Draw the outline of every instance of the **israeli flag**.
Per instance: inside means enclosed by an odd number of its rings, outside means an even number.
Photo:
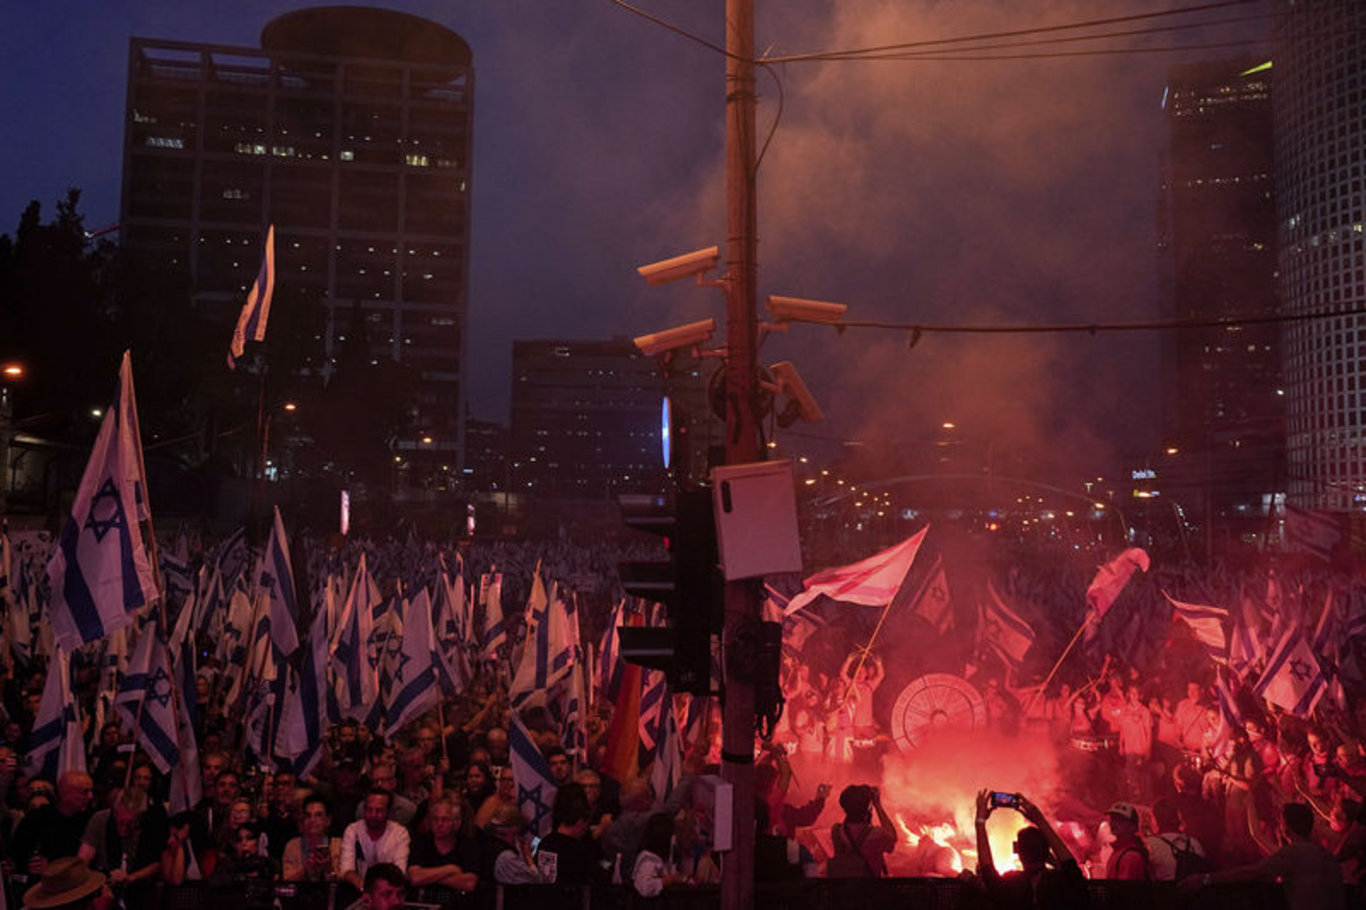
[[[363,551],[338,624],[331,650],[331,663],[335,674],[337,690],[337,703],[343,717],[363,718],[379,696],[378,671],[369,662],[367,651],[373,628],[373,616],[371,584],[366,567],[366,557]]]
[[[501,601],[501,574],[492,572],[481,576],[481,592],[480,600],[484,607],[484,631],[482,645],[482,652],[485,660],[492,661],[498,659],[498,651],[507,640],[507,618],[504,614]]]
[[[390,685],[386,729],[391,732],[398,730],[437,704],[443,691],[454,691],[460,686],[454,670],[447,662],[433,633],[431,599],[424,588],[412,601],[405,619],[399,662]]]
[[[508,732],[511,765],[516,787],[517,801],[532,830],[539,836],[545,836],[550,832],[552,821],[552,810],[557,789],[553,781],[548,765],[519,716],[514,712],[510,717]]]
[[[302,662],[297,671],[291,670],[290,686],[284,702],[276,744],[276,754],[291,760],[294,772],[300,777],[309,773],[322,755],[323,739],[327,724],[329,642],[327,610],[319,609],[315,614],[305,647]]]
[[[162,774],[170,773],[180,760],[174,687],[166,645],[155,622],[150,622],[143,628],[114,706],[135,732],[136,740]]]
[[[1271,653],[1265,671],[1254,687],[1254,694],[1273,703],[1300,718],[1309,717],[1327,688],[1327,679],[1316,657],[1299,629],[1291,627],[1287,630]]]
[[[159,595],[139,521],[150,520],[130,357],[124,352],[115,401],[105,415],[68,518],[47,568],[51,591],[49,608],[55,643],[68,653],[131,623],[133,612],[155,600]]]
[[[261,563],[259,575],[259,588],[269,599],[270,632],[273,645],[283,657],[289,657],[298,647],[297,624],[299,611],[288,540],[286,536],[280,511],[276,505],[271,533]]]
[[[275,273],[274,262],[274,227],[270,225],[267,232],[263,257],[257,276],[245,302],[234,330],[227,359],[229,369],[235,369],[235,361],[244,354],[245,340],[264,341],[273,293]]]
[[[64,771],[86,771],[83,734],[79,710],[71,693],[69,657],[65,651],[56,650],[49,661],[46,680],[33,728],[29,736],[25,771],[30,777],[41,776],[55,781]]]

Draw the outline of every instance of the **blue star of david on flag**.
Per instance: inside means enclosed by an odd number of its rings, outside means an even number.
[[[551,815],[551,808],[542,797],[543,786],[539,783],[533,787],[528,788],[519,785],[517,789],[517,802],[525,814],[527,805],[532,808],[531,826],[539,831],[543,820]]]
[[[518,803],[524,815],[531,819],[533,829],[540,837],[549,833],[551,815],[550,808],[553,804],[557,788],[550,773],[549,767],[520,718],[514,713],[510,719],[508,730],[510,761],[517,787]]]
[[[121,531],[127,527],[121,499],[112,478],[106,478],[104,482],[98,489],[91,500],[84,528],[93,532],[97,543],[102,543],[109,531],[116,529]],[[97,517],[97,512],[104,514],[108,517]]]
[[[394,683],[402,683],[405,678],[405,666],[412,660],[412,656],[401,650],[398,651],[398,663],[395,669],[393,679]]]
[[[164,707],[170,703],[172,693],[170,676],[164,668],[158,667],[148,679],[147,698]]]

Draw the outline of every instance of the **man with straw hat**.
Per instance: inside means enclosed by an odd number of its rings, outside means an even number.
[[[78,857],[66,857],[50,861],[44,869],[40,883],[28,889],[24,895],[23,906],[35,910],[58,908],[65,910],[77,910],[93,906],[98,898],[105,893],[106,878],[104,874],[91,870]]]

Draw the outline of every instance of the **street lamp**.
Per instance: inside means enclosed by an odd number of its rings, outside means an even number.
[[[9,384],[21,380],[24,376],[26,371],[24,366],[16,361],[0,366],[0,406],[0,513],[8,509],[8,495],[11,484],[10,457],[10,442],[12,438],[12,423],[11,419],[13,407]]]

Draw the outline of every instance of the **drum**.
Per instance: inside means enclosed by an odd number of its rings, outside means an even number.
[[[1092,753],[1111,751],[1115,750],[1117,746],[1117,738],[1103,735],[1078,735],[1072,737],[1070,742],[1073,749],[1083,752]]]
[[[971,683],[955,675],[935,673],[917,678],[907,685],[896,700],[890,719],[891,739],[902,753],[912,752],[937,730],[943,728],[966,730],[984,729],[987,723],[987,713],[981,695]]]

